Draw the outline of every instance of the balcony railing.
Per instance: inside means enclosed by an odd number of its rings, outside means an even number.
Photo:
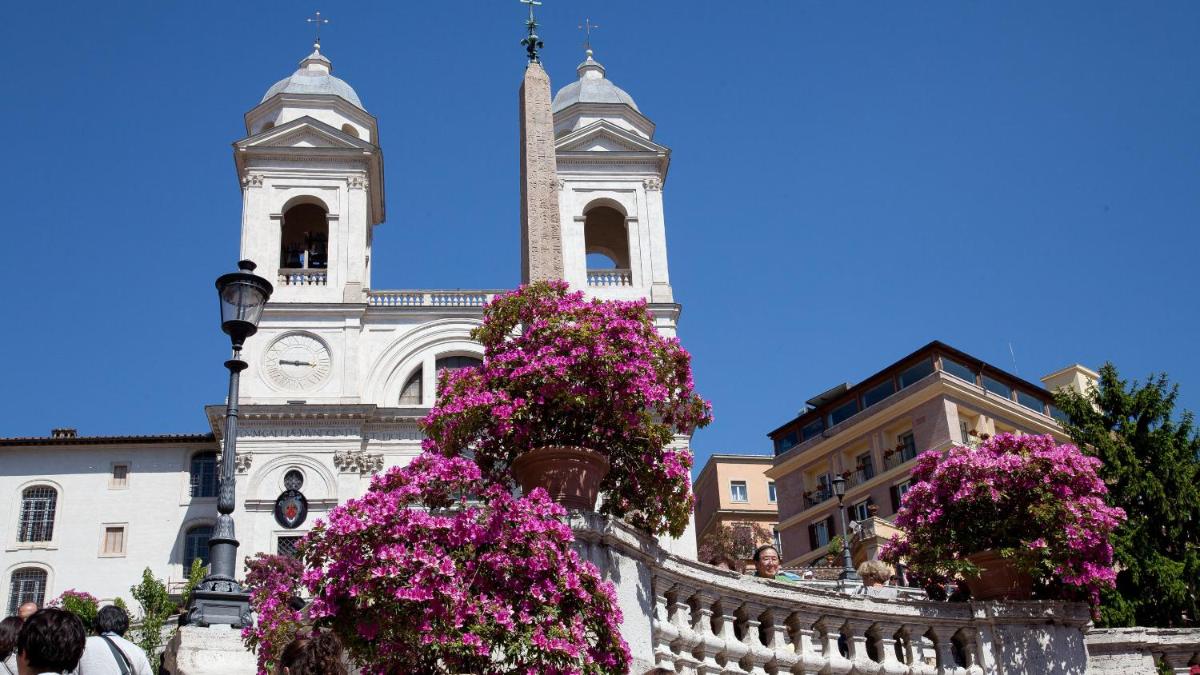
[[[327,270],[323,269],[295,268],[280,268],[278,277],[280,285],[293,286],[323,286],[327,284]]]
[[[804,500],[805,508],[810,508],[818,505],[832,498],[833,495],[831,490],[817,490],[804,496]]]
[[[630,269],[589,269],[587,272],[587,285],[591,287],[625,287],[632,286],[632,273]]]
[[[915,449],[905,446],[903,449],[896,451],[889,455],[885,453],[884,460],[885,470],[890,470],[916,458],[918,453]]]
[[[379,307],[481,307],[503,291],[493,290],[396,290],[376,291],[368,292],[368,305]]]

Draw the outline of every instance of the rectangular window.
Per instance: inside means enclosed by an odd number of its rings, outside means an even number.
[[[828,525],[828,520],[822,520],[814,523],[813,528],[816,546],[819,548],[827,546],[831,538]]]
[[[775,450],[776,454],[780,454],[795,446],[799,441],[799,431],[793,431],[780,438],[775,440]]]
[[[772,535],[773,544],[777,551],[781,560],[784,560],[781,542],[781,534],[777,528],[773,527],[772,529],[773,537]]]
[[[730,485],[731,495],[731,500],[734,502],[748,502],[748,496],[747,485],[745,481],[731,481]]]
[[[110,489],[124,489],[128,487],[128,483],[129,465],[122,463],[116,463],[112,465],[112,472],[110,482]]]
[[[1012,399],[1012,388],[1008,385],[985,374],[982,378],[984,388],[993,393],[1006,398]]]
[[[853,399],[842,405],[834,409],[830,414],[830,427],[834,426],[843,421],[851,417],[858,412],[858,403],[857,399]]]
[[[898,495],[902,498],[910,489],[912,484],[911,480],[905,481],[896,485],[896,490]]]
[[[802,436],[805,441],[820,435],[825,430],[824,422],[821,418],[810,423],[802,428]]]
[[[124,525],[107,525],[104,529],[100,552],[101,556],[113,557],[124,556],[126,551],[126,529]]]
[[[964,445],[972,445],[972,439],[969,433],[968,422],[960,420],[959,425],[961,443]]]
[[[871,453],[867,452],[857,456],[855,468],[859,475],[860,483],[869,480],[875,476],[875,470],[873,464],[873,458]]]
[[[868,499],[852,505],[850,511],[853,521],[860,521],[865,520],[870,517],[869,506],[872,500]]]
[[[1017,390],[1017,400],[1019,404],[1044,415],[1044,402],[1039,398],[1031,394],[1025,392],[1021,390]]]
[[[919,381],[933,372],[933,364],[932,360],[926,360],[910,367],[901,373],[899,377],[901,390]]]
[[[773,481],[768,481],[768,498],[769,502],[773,503],[777,503],[776,483]]]
[[[863,403],[864,407],[869,407],[883,400],[892,395],[895,391],[895,385],[890,379],[870,389],[863,394]]]
[[[976,375],[974,370],[964,364],[944,356],[942,358],[942,369],[949,374],[973,384],[976,384]]]
[[[277,540],[277,554],[294,558],[298,556],[298,546],[302,538],[301,536],[280,536]]]
[[[1050,412],[1050,416],[1062,423],[1069,423],[1069,416],[1055,405],[1049,405]]]
[[[911,432],[907,432],[898,436],[898,444],[900,445],[901,457],[901,462],[906,462],[916,457],[917,453],[917,447],[915,441],[915,435]]]

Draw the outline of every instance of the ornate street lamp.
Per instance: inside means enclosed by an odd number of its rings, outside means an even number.
[[[838,500],[839,510],[842,530],[843,569],[838,578],[843,581],[857,581],[859,578],[853,566],[850,550],[850,535],[847,525],[844,503],[844,499],[846,488],[846,479],[838,474],[832,481],[834,493]]]
[[[249,366],[239,358],[244,341],[256,332],[264,308],[273,290],[270,282],[252,273],[256,266],[252,261],[244,260],[238,262],[239,272],[222,275],[216,281],[221,311],[222,329],[231,338],[233,357],[224,364],[230,374],[218,495],[218,517],[209,544],[210,572],[192,593],[187,617],[188,623],[204,626],[224,624],[237,628],[250,624],[249,598],[234,578],[238,544],[232,513],[235,507],[235,468],[238,409],[239,374]]]

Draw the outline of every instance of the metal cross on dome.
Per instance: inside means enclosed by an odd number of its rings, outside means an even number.
[[[330,20],[322,17],[321,13],[318,9],[313,17],[306,18],[306,23],[316,24],[315,29],[316,29],[315,44],[319,46],[320,42],[320,29],[322,24],[329,24]]]
[[[589,18],[585,18],[585,23],[578,26],[579,29],[585,31],[585,42],[584,44],[585,50],[591,50],[590,39],[590,34],[592,30],[601,28],[601,26],[591,23]]]

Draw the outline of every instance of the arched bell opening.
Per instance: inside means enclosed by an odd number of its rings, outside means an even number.
[[[584,239],[587,264],[588,286],[619,286],[630,285],[632,281],[630,248],[625,214],[612,206],[606,205],[598,205],[588,209],[585,213],[584,226]]]
[[[325,270],[328,264],[328,244],[329,228],[327,214],[324,208],[315,204],[303,203],[290,207],[283,215],[282,221],[280,271],[297,270]]]

